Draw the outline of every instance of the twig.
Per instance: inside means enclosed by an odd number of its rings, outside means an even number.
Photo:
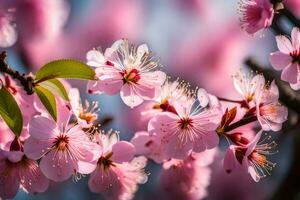
[[[13,78],[19,80],[20,84],[22,85],[24,89],[27,93],[29,95],[33,94],[34,92],[33,88],[34,86],[34,81],[33,77],[29,75],[21,74],[19,72],[12,69],[10,67],[6,62],[5,60],[7,56],[5,51],[0,54],[0,72],[10,75]]]
[[[243,118],[240,120],[230,125],[225,127],[224,130],[224,132],[228,132],[233,130],[237,128],[250,123],[253,122],[257,121],[257,117],[255,116],[250,116],[252,117]]]

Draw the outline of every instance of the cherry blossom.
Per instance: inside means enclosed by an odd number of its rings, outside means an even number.
[[[96,170],[91,174],[88,184],[91,191],[96,193],[100,193],[104,195],[107,199],[113,199],[128,200],[133,198],[133,196],[137,189],[137,185],[145,183],[147,180],[147,176],[143,169],[145,167],[147,160],[144,156],[134,157],[135,152],[135,148],[131,143],[123,141],[119,141],[118,134],[114,132],[110,132],[106,134],[102,133],[95,136],[97,142],[101,145],[103,150],[101,155],[98,161]]]
[[[274,15],[274,11],[273,6],[269,0],[240,0],[240,6],[239,11],[241,16],[240,19],[242,28],[247,32],[251,34],[253,34],[257,32],[262,29],[268,28],[272,23]]]
[[[16,150],[8,151],[0,150],[0,197],[5,199],[9,199],[14,198],[20,187],[26,192],[33,194],[43,192],[45,192],[48,187],[49,183],[48,179],[42,174],[38,166],[37,162],[26,157],[22,151],[14,151]]]
[[[186,96],[190,97],[184,102],[176,102],[175,107],[177,114],[169,112],[160,113],[155,116],[149,121],[148,130],[150,135],[156,137],[160,142],[166,155],[171,158],[182,159],[186,158],[192,151],[201,152],[207,149],[211,149],[217,146],[219,142],[219,138],[215,130],[216,130],[219,125],[221,118],[221,112],[219,108],[215,107],[210,107],[206,108],[201,106],[195,97],[192,92]]]
[[[287,38],[288,37],[282,35],[276,36],[276,40],[279,51],[274,52],[270,54],[270,62],[274,69],[278,70],[282,70],[281,79],[290,83],[292,87],[292,88],[299,89],[300,87],[300,71],[299,73],[300,67],[300,32],[299,28],[295,27],[292,29],[291,36],[291,40]]]
[[[80,98],[79,90],[75,88],[73,88],[69,90],[70,103],[72,108],[72,110],[76,118],[78,123],[81,127],[86,128],[92,126],[94,121],[97,120],[97,114],[95,114],[99,111],[98,108],[98,103],[93,101],[91,105],[88,101],[85,101],[85,105],[83,107],[83,105]]]
[[[80,126],[76,125],[70,125],[69,121],[71,113],[67,106],[59,108],[57,123],[51,118],[40,116],[35,116],[31,121],[29,125],[29,131],[30,137],[25,141],[24,150],[26,156],[32,159],[41,159],[40,166],[41,170],[46,177],[54,181],[63,181],[69,178],[73,173],[90,174],[96,167],[97,158],[101,152],[101,147],[98,145],[90,141],[86,133],[81,130]]]
[[[258,95],[264,86],[265,84],[265,80],[263,76],[264,75],[258,74],[254,76],[250,73],[248,74],[245,72],[241,70],[240,69],[233,77],[233,83],[236,90],[243,98],[247,103],[254,101],[255,101]]]
[[[278,102],[279,96],[279,92],[277,87],[274,81],[273,81],[269,87],[270,88],[265,88],[260,94],[257,99],[256,106],[257,117],[259,122],[261,125],[263,130],[267,131],[271,130],[275,131],[279,131],[282,127],[282,123],[286,121],[287,119],[288,112],[286,107],[282,105]]]
[[[87,53],[88,64],[97,68],[95,70],[99,80],[95,82],[90,82],[88,85],[88,93],[101,93],[103,92],[109,95],[115,94],[119,92],[124,103],[132,108],[138,106],[145,100],[150,100],[154,99],[159,95],[160,89],[166,78],[166,74],[161,71],[154,71],[159,65],[149,50],[146,44],[141,45],[137,47],[129,44],[127,40],[123,39],[115,42],[110,48],[106,49],[104,54],[96,50],[92,50]]]
[[[161,187],[162,195],[164,199],[178,199],[197,200],[202,199],[208,195],[206,190],[210,183],[211,174],[211,170],[208,166],[213,162],[214,158],[215,150],[208,150],[201,153],[193,153],[184,160],[180,160],[172,159],[164,163],[160,179],[161,183]]]
[[[0,47],[5,48],[9,47],[13,45],[14,45],[17,40],[17,33],[16,26],[13,22],[13,17],[11,13],[5,12],[4,13],[1,9],[0,14]]]
[[[137,155],[143,155],[150,159],[151,159],[157,163],[161,163],[166,160],[167,160],[167,157],[162,150],[162,146],[160,145],[160,141],[158,141],[158,138],[154,136],[150,136],[148,132],[144,131],[138,131],[140,132],[136,132],[134,136],[131,140],[131,143],[135,146]]]
[[[260,131],[251,142],[246,145],[242,146],[236,146],[232,145],[227,149],[226,154],[224,160],[224,168],[229,174],[233,170],[244,170],[249,173],[255,182],[258,182],[262,178],[263,178],[267,175],[269,175],[275,164],[267,160],[266,156],[275,153],[274,148],[276,145],[275,141],[269,143],[265,141],[272,138],[267,137],[259,141],[262,135],[262,131]]]

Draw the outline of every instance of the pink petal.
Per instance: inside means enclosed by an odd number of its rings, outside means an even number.
[[[47,189],[49,185],[49,180],[42,174],[35,161],[27,161],[30,162],[29,166],[19,171],[23,180],[21,182],[24,189],[31,194],[39,192],[37,193],[45,192]]]
[[[235,151],[234,146],[231,145],[226,151],[224,159],[223,167],[227,173],[228,173],[232,172],[235,168],[236,162],[237,161],[235,155]]]
[[[299,50],[300,48],[300,29],[298,27],[294,27],[292,30],[291,34],[292,44],[294,49]]]
[[[283,69],[281,76],[281,79],[288,82],[292,84],[296,84],[298,80],[298,74],[297,65],[298,64],[294,63]]]
[[[13,163],[17,163],[17,162],[21,161],[24,155],[24,152],[18,151],[9,151],[4,153],[6,154],[8,160]]]
[[[162,136],[170,132],[175,131],[174,128],[171,129],[168,124],[172,124],[177,123],[175,122],[179,120],[179,117],[176,115],[172,113],[167,112],[161,113],[160,113],[155,116],[149,121],[148,126],[148,131],[150,136],[156,135],[160,135]],[[176,127],[175,128],[176,130]]]
[[[136,62],[138,61],[140,62],[143,56],[144,55],[149,53],[149,50],[147,45],[145,44],[141,44],[143,45],[139,45],[137,49],[137,53]],[[139,62],[138,64],[140,64]]]
[[[280,70],[281,70],[286,67],[292,62],[292,58],[290,56],[279,51],[275,52],[270,54],[270,58],[269,58],[271,65],[275,68],[273,69]]]
[[[32,137],[29,137],[25,142],[24,147],[24,151],[27,157],[32,159],[35,160],[39,159],[40,158],[51,149],[51,148],[53,144],[51,141],[52,140],[42,140],[36,139]]]
[[[64,101],[63,99],[59,98],[57,98],[57,124],[59,128],[60,131],[64,130],[68,125],[71,115],[72,115],[71,106]]]
[[[165,73],[161,71],[154,71],[152,72],[142,73],[141,78],[141,80],[139,80],[145,84],[151,85],[154,86],[159,86],[163,85],[164,81],[165,83],[166,77],[166,73]]]
[[[122,87],[120,95],[123,101],[126,105],[132,108],[137,106],[141,104],[143,101],[143,99],[135,93],[134,89],[133,88],[134,86],[129,85],[131,84],[126,84]]]
[[[35,116],[31,121],[29,125],[29,132],[31,136],[37,139],[46,140],[55,137],[58,133],[58,132],[55,121],[54,123],[54,120],[46,118],[46,117],[39,116]]]
[[[217,147],[219,143],[219,137],[215,131],[208,131],[210,132],[205,132],[207,133],[203,134],[204,138],[204,142],[207,149],[211,149]]]
[[[255,182],[259,182],[260,178],[260,177],[255,170],[253,166],[249,166],[248,171],[250,174],[252,178]]]
[[[156,94],[157,89],[156,87],[150,86],[151,87],[144,85],[136,84],[132,86],[133,89],[137,95],[146,100],[151,100],[155,98],[157,93]]]
[[[40,168],[44,175],[51,180],[58,182],[64,181],[68,179],[74,172],[78,170],[78,167],[76,162],[72,160],[67,152],[57,151],[52,150],[42,158],[40,164]]]
[[[300,88],[300,83],[295,83],[297,84],[290,84],[291,88],[294,90],[299,90]]]
[[[81,109],[80,102],[81,101],[80,98],[80,94],[78,89],[76,88],[72,88],[70,89],[68,94],[70,98],[70,102],[72,109],[72,110],[74,113],[76,117],[78,117],[80,113]]]
[[[101,94],[102,92],[100,87],[99,86],[99,81],[88,81],[87,86],[87,93],[90,94]]]
[[[148,132],[144,131],[139,131],[141,132],[136,132],[134,136],[131,140],[130,142],[134,145],[136,150],[136,154],[142,155],[143,154],[147,154],[149,151],[149,149],[145,144],[151,141],[151,137],[150,137]]]
[[[90,162],[92,161],[87,162],[79,160],[78,162],[77,160],[78,168],[78,172],[81,174],[89,174],[91,173],[96,169],[97,165],[97,161]]]
[[[97,91],[106,93],[108,95],[113,95],[117,93],[121,90],[123,83],[121,76],[113,76],[103,75],[99,81],[94,90]]]
[[[135,153],[135,149],[134,145],[128,142],[124,141],[122,141],[115,143],[112,147],[113,157],[112,155],[112,160],[117,163],[128,162],[130,162],[133,158]]]
[[[118,178],[118,176],[113,170],[109,169],[105,171],[101,168],[97,168],[97,170],[91,174],[89,179],[88,184],[90,191],[97,193],[101,193],[113,199],[118,199],[118,197],[121,191],[122,186],[120,182],[120,178]]]
[[[200,88],[197,92],[197,98],[199,102],[201,107],[206,107],[209,103],[209,98],[208,94],[205,89]]]
[[[87,64],[91,66],[96,67],[103,66],[103,65],[105,62],[106,61],[103,54],[100,51],[96,50],[89,50],[91,51],[87,52],[86,58],[87,60]]]
[[[278,36],[276,36],[276,40],[278,48],[282,53],[289,54],[292,50],[293,52],[293,48],[291,42],[286,36],[280,35]]]
[[[247,146],[247,150],[245,154],[245,156],[249,156],[253,151],[257,145],[257,144],[259,141],[261,137],[263,131],[262,130],[258,132],[254,138]]]
[[[1,160],[3,161],[0,161],[0,175],[1,173],[0,181],[0,197],[6,199],[10,199],[14,198],[18,191],[20,184],[20,180],[18,175],[18,171],[15,170],[11,171],[10,172],[10,173],[5,176],[1,175],[8,172],[4,172],[10,167],[6,164],[5,165],[6,161],[5,160]]]
[[[165,151],[166,155],[170,157],[171,158],[179,159],[183,159],[187,158],[187,157],[191,152],[193,146],[191,142],[188,139],[187,143],[183,144],[180,144],[178,138],[176,137],[171,137],[165,145],[164,143],[165,147]]]

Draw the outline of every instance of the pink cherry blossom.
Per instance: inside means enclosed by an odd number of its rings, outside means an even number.
[[[83,105],[80,98],[79,90],[75,88],[73,88],[69,90],[70,104],[71,104],[72,110],[76,118],[79,125],[84,128],[88,128],[88,127],[92,126],[94,121],[97,120],[97,114],[95,114],[99,111],[98,108],[98,103],[93,101],[91,105],[88,101],[85,101],[85,105],[83,107]]]
[[[281,79],[290,83],[295,89],[299,89],[300,79],[300,45],[300,32],[299,28],[295,27],[294,27],[291,34],[291,40],[287,38],[288,37],[282,35],[278,36],[276,36],[276,40],[279,51],[274,52],[270,54],[270,62],[274,69],[279,70],[283,70],[281,75]]]
[[[25,141],[24,150],[27,157],[35,160],[41,158],[40,166],[41,170],[46,177],[54,181],[63,181],[69,178],[73,173],[90,174],[96,167],[96,163],[102,148],[91,141],[86,133],[81,130],[80,126],[76,125],[69,125],[70,111],[67,106],[57,108],[59,109],[58,118],[56,123],[53,119],[42,116],[35,116],[31,121],[29,125],[29,131],[30,137]]]
[[[144,131],[139,131],[141,132],[136,132],[134,136],[131,140],[131,143],[135,146],[137,155],[143,155],[151,159],[157,163],[161,163],[166,160],[168,159],[162,150],[162,146],[160,145],[160,141],[157,141],[157,137],[153,136],[150,136],[148,132]]]
[[[45,192],[48,187],[49,183],[48,179],[42,174],[38,166],[37,162],[26,157],[23,152],[19,151],[6,151],[0,150],[0,197],[5,199],[9,199],[14,198],[20,188],[29,193],[34,194],[38,192]]]
[[[260,131],[251,142],[244,146],[236,146],[232,145],[227,149],[226,154],[224,160],[224,169],[229,173],[234,170],[244,170],[249,173],[255,182],[258,182],[262,178],[263,178],[267,175],[269,175],[275,164],[267,160],[266,156],[274,153],[273,149],[276,145],[275,141],[268,143],[264,141],[272,139],[269,136],[263,139],[259,142],[263,131]]]
[[[13,18],[12,13],[5,12],[2,10],[0,10],[0,47],[5,48],[9,47],[13,45],[14,45],[17,40],[17,35],[16,26],[13,22]]]
[[[164,168],[161,174],[160,180],[161,184],[161,190],[163,199],[176,199],[197,200],[202,199],[208,195],[206,190],[210,183],[211,170],[208,166],[213,162],[214,158],[215,150],[209,150],[201,153],[193,153],[184,160],[180,160],[172,159],[169,161],[165,162],[163,166]]]
[[[251,34],[253,34],[257,32],[262,29],[268,28],[272,23],[274,15],[274,11],[273,6],[269,0],[240,0],[240,6],[239,11],[241,16],[240,19],[242,28],[247,32]]]
[[[88,85],[88,91],[91,93],[98,92],[102,93],[103,92],[109,95],[115,94],[119,92],[124,103],[132,108],[138,106],[145,100],[150,100],[154,99],[158,96],[160,89],[166,78],[166,73],[159,71],[154,71],[154,69],[158,67],[158,63],[151,54],[146,44],[141,45],[137,47],[130,45],[127,40],[123,39],[124,40],[119,40],[114,43],[111,48],[106,49],[104,54],[96,50],[88,51],[87,56],[88,64],[92,66],[96,67],[96,73],[99,80],[95,82],[90,82]]]
[[[255,101],[258,95],[261,91],[263,88],[265,84],[265,80],[262,74],[258,74],[254,76],[253,75],[252,73],[247,74],[247,73],[241,70],[242,71],[238,71],[233,77],[233,83],[236,90],[241,96],[242,94],[243,99],[248,103],[252,101]]]
[[[207,107],[209,108],[202,107],[192,93],[190,93],[187,100],[184,102],[177,101],[174,107],[177,113],[166,112],[158,114],[151,119],[148,125],[148,130],[150,135],[157,138],[162,146],[163,150],[169,158],[183,159],[187,157],[192,151],[201,152],[207,149],[211,149],[217,146],[219,142],[219,138],[215,130],[216,130],[219,125],[222,113],[218,107]]]
[[[288,112],[287,108],[279,103],[278,101],[279,97],[279,92],[277,87],[274,81],[273,81],[269,87],[270,88],[265,88],[260,94],[257,99],[256,106],[256,111],[258,120],[261,125],[263,130],[267,131],[271,130],[274,131],[278,131],[282,128],[282,123],[286,121],[287,120]]]
[[[134,194],[137,190],[137,185],[145,183],[147,180],[147,176],[143,169],[145,167],[147,160],[144,156],[134,157],[135,152],[135,148],[131,143],[123,141],[119,141],[118,135],[117,133],[109,132],[110,133],[96,135],[96,141],[102,146],[103,150],[101,157],[99,158],[96,170],[91,174],[88,184],[91,191],[96,193],[100,193],[108,199],[113,199],[128,200],[132,199]]]

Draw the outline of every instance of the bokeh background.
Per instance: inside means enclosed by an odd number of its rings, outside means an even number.
[[[75,58],[85,61],[86,52],[91,49],[97,47],[104,49],[120,38],[128,38],[133,44],[147,43],[151,50],[159,57],[164,70],[174,79],[178,77],[187,81],[193,86],[203,87],[209,92],[219,96],[233,98],[237,96],[231,81],[231,76],[238,70],[244,66],[243,61],[250,56],[267,66],[269,53],[276,49],[276,43],[272,31],[266,30],[255,36],[249,35],[240,29],[238,15],[238,0],[232,0],[72,0],[0,0],[1,4],[8,7],[13,6],[17,9],[15,19],[18,32],[18,41],[14,46],[6,50],[9,56],[9,63],[15,68],[23,72],[35,71],[44,64],[54,59],[65,58]],[[279,152],[271,158],[278,164],[271,176],[255,184],[248,176],[237,174],[226,174],[222,168],[222,156],[223,144],[220,145],[219,153],[212,165],[211,183],[208,189],[207,199],[253,200],[268,199],[273,195],[288,171],[293,151],[289,148],[291,140],[288,136],[284,138],[278,137],[279,133],[274,133],[273,137],[279,141]],[[137,130],[146,130],[146,125],[142,123],[137,123],[138,114],[123,105],[119,96],[82,96],[86,98],[99,101],[100,107],[100,117],[113,116],[113,122],[107,128],[111,128],[121,131],[121,138],[130,139]],[[35,195],[28,195],[21,191],[14,199],[61,199],[84,200],[101,199],[100,195],[88,192],[87,177],[84,177],[76,183],[72,180],[62,183],[53,183],[46,193]],[[157,193],[159,185],[158,180],[160,166],[150,162],[147,168],[149,175],[149,181],[140,187],[135,199],[144,200],[157,198]],[[85,91],[83,82],[71,82],[75,87],[79,87]],[[291,28],[291,24],[284,24],[287,29]]]

